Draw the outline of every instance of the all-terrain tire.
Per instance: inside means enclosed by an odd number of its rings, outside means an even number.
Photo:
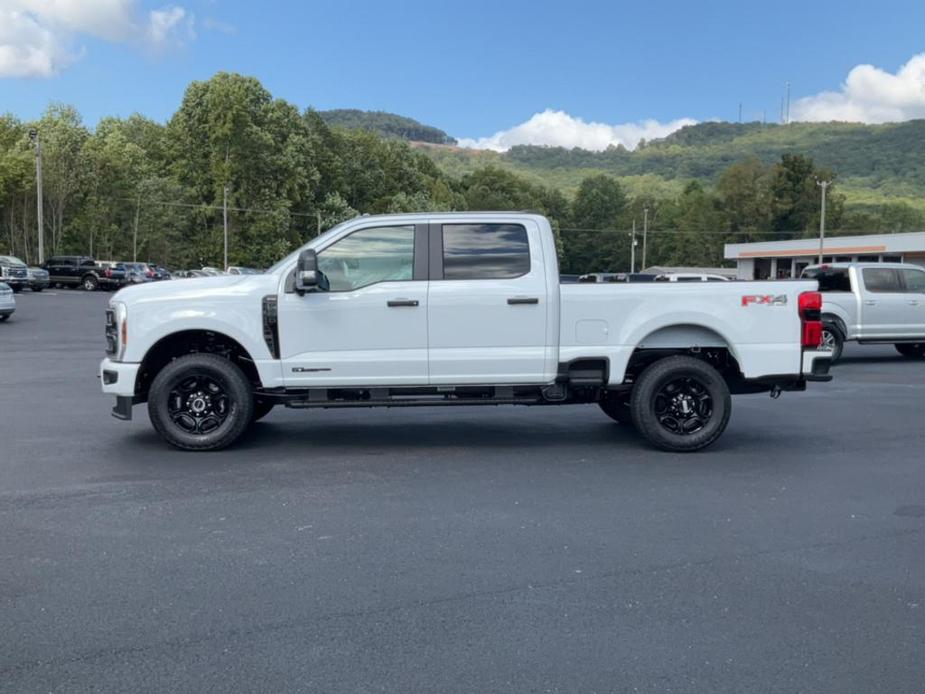
[[[148,413],[153,426],[165,441],[180,449],[194,451],[219,450],[231,444],[241,436],[252,421],[254,406],[253,387],[241,369],[226,358],[214,354],[200,353],[181,357],[171,362],[159,372],[152,383],[148,397]],[[206,430],[200,430],[193,406],[214,396],[207,407],[218,410],[220,401],[224,403],[224,415],[218,425]],[[195,387],[187,393],[186,386],[193,381],[209,385]],[[215,412],[205,409],[205,419]],[[192,424],[196,431],[189,431]]]
[[[689,356],[672,356],[656,361],[642,372],[633,389],[630,404],[633,422],[640,433],[655,447],[671,452],[690,452],[703,449],[716,441],[727,427],[731,411],[731,399],[728,386],[720,373],[708,363]],[[689,424],[699,420],[702,426]],[[692,415],[686,411],[691,408]]]

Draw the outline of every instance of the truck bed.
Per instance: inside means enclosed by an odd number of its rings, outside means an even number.
[[[816,282],[805,280],[756,282],[646,283],[596,283],[560,285],[560,360],[564,362],[595,355],[610,360],[610,383],[621,383],[628,359],[636,348],[725,347],[735,357],[746,379],[779,374],[801,373],[799,294],[816,289]]]

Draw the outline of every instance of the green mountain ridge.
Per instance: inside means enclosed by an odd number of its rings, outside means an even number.
[[[875,205],[890,202],[901,202],[925,210],[925,119],[878,125],[834,122],[778,124],[710,122],[684,127],[664,138],[642,143],[633,151],[620,146],[597,152],[580,149],[525,145],[517,146],[504,153],[445,147],[423,148],[443,170],[458,175],[468,173],[486,165],[500,166],[569,193],[575,191],[582,178],[599,173],[607,173],[621,178],[628,189],[644,188],[664,192],[679,191],[688,181],[696,179],[712,185],[723,170],[734,163],[753,158],[768,164],[779,160],[783,154],[796,153],[811,157],[817,165],[833,171],[850,204]]]
[[[456,140],[443,131],[435,127],[423,124],[412,118],[382,111],[365,111],[357,109],[335,109],[324,111],[318,111],[318,115],[329,125],[339,127],[371,131],[386,137],[403,139],[409,141],[451,145],[456,144]]]

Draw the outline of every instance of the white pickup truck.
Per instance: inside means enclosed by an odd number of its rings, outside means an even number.
[[[803,272],[803,278],[817,280],[823,299],[822,315],[823,327],[822,347],[832,353],[833,362],[840,359],[845,341],[856,341],[863,344],[892,343],[900,354],[908,358],[925,359],[925,268],[916,265],[896,263],[834,263],[807,267]]]
[[[314,408],[431,405],[544,405],[596,403],[614,420],[633,423],[654,446],[671,451],[696,451],[714,442],[726,427],[731,411],[730,394],[805,389],[807,381],[827,381],[831,354],[819,351],[821,298],[815,281],[587,284],[560,285],[554,239],[549,223],[543,216],[521,213],[443,213],[359,217],[329,230],[262,274],[189,279],[125,288],[112,297],[106,319],[107,356],[99,366],[103,392],[116,396],[115,417],[130,419],[133,405],[146,402],[153,427],[172,445],[192,451],[226,447],[275,406]]]

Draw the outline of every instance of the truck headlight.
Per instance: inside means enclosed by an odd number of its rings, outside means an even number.
[[[115,361],[121,361],[124,355],[128,339],[127,308],[123,302],[112,302],[106,312],[106,333],[107,351]]]

